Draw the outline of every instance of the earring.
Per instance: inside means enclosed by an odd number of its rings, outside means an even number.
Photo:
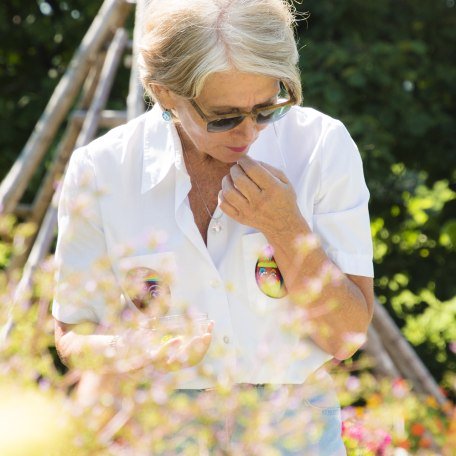
[[[170,110],[166,109],[162,112],[162,118],[167,122],[169,122],[172,118],[172,116]]]

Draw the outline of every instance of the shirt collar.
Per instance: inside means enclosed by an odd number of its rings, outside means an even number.
[[[159,184],[168,174],[173,164],[178,169],[184,168],[182,153],[182,148],[179,136],[173,122],[167,122],[162,117],[162,110],[157,102],[146,118],[144,133],[144,147],[141,189],[141,193],[143,194]]]

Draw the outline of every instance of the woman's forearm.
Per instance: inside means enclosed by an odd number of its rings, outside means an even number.
[[[292,302],[305,308],[305,314],[311,322],[311,331],[310,335],[321,348],[339,359],[344,359],[352,355],[359,347],[366,332],[372,316],[372,297],[368,286],[361,289],[349,276],[344,274],[327,256],[308,227],[307,222],[302,218],[287,230],[286,236],[275,233],[264,233],[272,247],[274,251],[274,257],[282,274]]]
[[[204,333],[196,333],[190,336],[184,334],[173,337],[165,341],[157,341],[157,335],[146,329],[128,330],[118,335],[108,334],[78,334],[76,325],[69,325],[56,321],[55,336],[57,350],[63,362],[69,366],[81,369],[90,369],[105,373],[125,373],[151,365],[158,371],[164,373],[192,366],[199,363],[205,355],[211,343],[213,322],[209,322]]]
[[[124,361],[126,355],[125,344],[122,336],[116,335],[102,335],[98,334],[88,335],[83,335],[71,330],[60,336],[56,341],[56,348],[63,362],[70,367],[86,369],[94,369],[98,367],[104,370],[116,370],[120,361]]]

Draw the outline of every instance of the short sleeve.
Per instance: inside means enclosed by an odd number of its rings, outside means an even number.
[[[53,316],[59,321],[70,324],[74,324],[89,321],[100,323],[105,319],[106,311],[106,297],[117,286],[108,258],[105,240],[97,197],[94,169],[88,153],[84,147],[73,152],[63,183],[58,210],[58,236],[55,256],[56,266],[56,285],[52,310]]]
[[[313,221],[313,229],[320,237],[324,249],[331,260],[340,267],[343,272],[354,275],[373,277],[373,252],[368,208],[369,192],[365,182],[361,158],[355,143],[342,123],[338,121],[332,121],[326,132],[322,145],[320,160],[321,173],[319,190],[315,201]]]

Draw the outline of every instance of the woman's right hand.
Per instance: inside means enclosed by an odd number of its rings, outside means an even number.
[[[196,365],[203,359],[210,345],[212,338],[213,321],[209,322],[205,333],[190,338],[174,337],[161,344],[157,344],[156,338],[151,335],[150,331],[142,329],[131,330],[121,336],[116,336],[92,333],[82,334],[80,328],[84,325],[70,325],[56,320],[55,324],[56,346],[59,355],[64,363],[70,366],[86,370],[115,373],[125,373],[150,366],[162,372],[168,372]]]
[[[160,346],[149,351],[150,363],[157,369],[163,372],[166,372],[178,370],[196,365],[202,361],[208,350],[212,339],[213,322],[211,321],[208,325],[205,334],[194,336],[188,341],[181,337],[176,337],[169,340]]]
[[[205,333],[188,339],[181,336],[174,337],[157,346],[155,341],[149,337],[147,330],[140,330],[126,339],[124,338],[119,343],[118,352],[120,356],[120,362],[117,363],[117,371],[124,372],[140,369],[150,366],[164,373],[178,370],[193,366],[201,362],[208,350],[212,339],[213,322],[211,320],[208,325]],[[134,349],[135,346],[143,349],[139,351]]]

